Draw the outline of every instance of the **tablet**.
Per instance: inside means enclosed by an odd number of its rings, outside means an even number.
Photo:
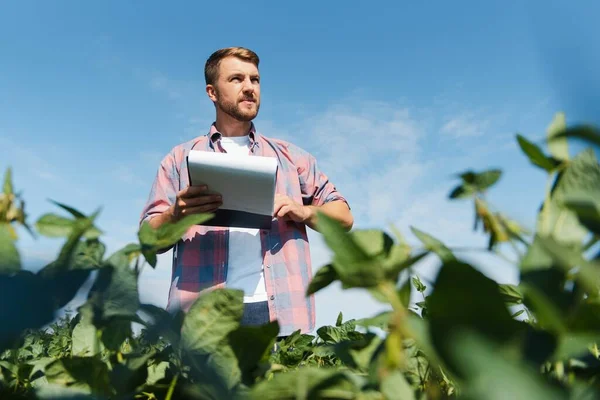
[[[210,192],[221,193],[223,205],[215,212],[215,216],[201,224],[211,226],[270,229],[273,217],[276,180],[278,164],[275,157],[253,156],[240,157],[236,155],[225,153],[191,150],[186,159],[190,185],[194,186],[207,185]]]

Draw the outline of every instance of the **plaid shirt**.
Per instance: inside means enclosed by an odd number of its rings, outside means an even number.
[[[306,290],[312,276],[310,252],[306,228],[304,224],[274,219],[270,230],[260,230],[265,280],[271,321],[277,319],[280,325],[280,335],[288,335],[299,328],[303,332],[313,331],[315,325],[315,307],[314,296],[305,296]],[[206,291],[225,286],[228,266],[228,229],[224,227],[194,226],[187,231],[173,249],[172,278],[167,308],[171,310],[180,308],[187,311],[196,298]],[[315,158],[303,149],[283,140],[268,138],[258,133],[252,125],[249,135],[251,143],[250,155],[276,157],[279,165],[276,180],[276,192],[286,195],[300,204],[319,206],[335,200],[347,201],[318,167]],[[166,210],[175,200],[177,192],[189,186],[186,157],[190,150],[225,152],[220,143],[221,135],[213,124],[207,134],[177,146],[162,160],[141,217],[142,222]]]

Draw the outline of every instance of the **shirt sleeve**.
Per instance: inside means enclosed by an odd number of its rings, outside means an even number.
[[[154,216],[166,211],[175,201],[179,185],[179,174],[177,170],[175,161],[172,152],[163,158],[160,164],[151,188],[149,196],[140,216],[140,225]]]
[[[343,201],[350,207],[347,200],[337,189],[324,172],[320,170],[316,158],[306,151],[299,149],[299,156],[297,160],[297,168],[301,189],[303,201],[304,205],[320,206],[329,202],[336,201]]]

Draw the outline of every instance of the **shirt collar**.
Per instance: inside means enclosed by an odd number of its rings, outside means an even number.
[[[211,145],[221,139],[222,135],[216,128],[216,122],[213,122],[210,127],[208,134],[210,141]],[[256,130],[255,126],[253,122],[252,122],[249,130],[248,135],[250,139],[251,145],[253,147],[258,144],[259,140],[259,134]]]

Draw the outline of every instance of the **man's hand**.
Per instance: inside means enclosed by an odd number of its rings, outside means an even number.
[[[305,223],[312,218],[312,210],[308,207],[297,203],[287,196],[280,194],[276,194],[274,206],[274,217],[282,219],[291,220],[295,222]]]
[[[332,201],[318,207],[311,205],[306,206],[295,202],[287,196],[279,194],[275,195],[274,217],[281,218],[305,224],[313,230],[318,231],[317,226],[317,217],[319,211],[340,222],[343,228],[348,231],[352,228],[354,220],[347,204],[343,201]]]
[[[222,197],[217,193],[209,193],[207,186],[190,186],[178,192],[176,198],[175,202],[169,209],[170,218],[174,223],[186,216],[194,214],[215,212],[222,204]]]

